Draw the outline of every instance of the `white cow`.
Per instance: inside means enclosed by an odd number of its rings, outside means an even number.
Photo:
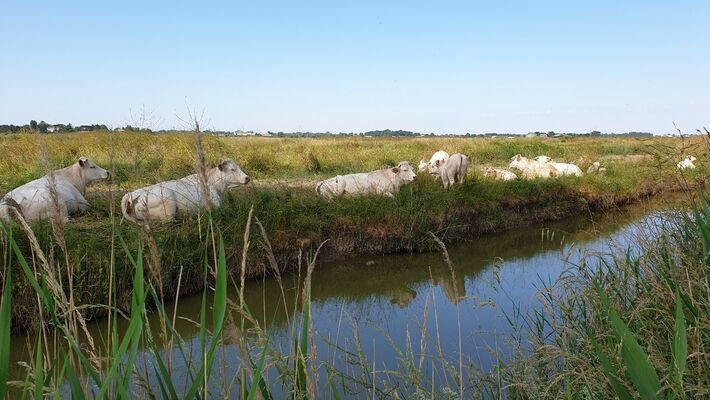
[[[19,210],[27,221],[33,221],[50,218],[56,211],[62,220],[67,221],[69,217],[85,211],[89,207],[89,203],[84,197],[86,186],[94,182],[107,179],[109,172],[98,166],[87,157],[80,157],[77,162],[68,167],[54,171],[50,174],[25,184],[7,193],[0,201],[0,218],[6,221],[10,220],[12,215],[11,208]],[[55,205],[53,191],[56,195],[56,203]]]
[[[535,158],[535,160],[539,162],[551,165],[556,168],[561,176],[583,176],[582,170],[577,166],[570,163],[566,163],[554,162],[551,158],[547,156],[542,155]]]
[[[142,188],[125,194],[121,202],[122,215],[128,220],[146,226],[151,221],[168,221],[179,215],[188,215],[196,213],[204,204],[203,192],[198,175],[194,174],[177,180],[163,182]],[[220,205],[222,195],[226,190],[243,185],[248,184],[251,180],[233,160],[221,160],[218,166],[205,170],[206,180],[206,187],[209,192],[210,205],[216,207]]]
[[[590,166],[587,171],[587,174],[595,173],[602,174],[606,172],[606,168],[602,166],[600,162],[598,161],[594,161]]]
[[[449,157],[439,169],[439,171],[444,187],[447,188],[455,183],[464,183],[469,166],[469,159],[466,155],[459,153],[455,153]]]
[[[446,151],[440,150],[433,154],[429,161],[421,160],[419,164],[418,172],[422,172],[427,171],[431,174],[438,175],[440,167],[444,164],[449,157],[449,155]]]
[[[556,177],[560,174],[555,167],[549,164],[539,162],[536,160],[530,159],[519,154],[518,154],[511,158],[511,162],[508,168],[522,170],[522,175],[525,179],[546,178]]]
[[[483,176],[500,180],[509,181],[517,179],[517,175],[510,171],[504,169],[489,167],[487,167]]]
[[[416,176],[410,161],[401,161],[397,167],[378,170],[365,173],[360,173],[345,175],[341,175],[321,181],[317,184],[315,189],[318,194],[327,198],[331,198],[338,196],[365,194],[373,194],[384,195],[392,197],[405,185],[415,180]]]
[[[691,155],[687,155],[686,158],[677,163],[677,167],[681,170],[688,169],[695,169],[696,167],[693,162],[697,160],[697,158]]]

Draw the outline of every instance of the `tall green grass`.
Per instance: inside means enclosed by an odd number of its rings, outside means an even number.
[[[573,266],[568,277],[543,290],[543,312],[537,315],[542,322],[538,329],[522,330],[531,348],[519,347],[515,357],[505,365],[505,385],[512,388],[511,398],[572,398],[677,399],[706,398],[710,396],[710,288],[707,281],[710,274],[710,224],[710,203],[701,193],[690,211],[663,217],[663,226],[652,231],[657,237],[638,238],[637,248],[601,256],[589,256],[582,265]],[[529,322],[537,317],[529,315]]]
[[[42,321],[58,334],[51,352],[41,334],[34,348],[36,356],[29,367],[26,381],[9,382],[15,389],[13,396],[19,391],[25,394],[34,392],[35,398],[52,397],[59,398],[68,391],[72,398],[140,398],[192,399],[237,396],[241,398],[273,398],[265,381],[267,354],[274,354],[266,340],[257,360],[252,359],[251,352],[245,351],[237,372],[238,382],[228,393],[209,393],[209,382],[217,365],[217,351],[223,340],[226,322],[237,319],[240,323],[231,325],[230,329],[244,332],[238,334],[240,347],[246,348],[250,345],[246,338],[246,332],[254,322],[245,303],[228,299],[227,295],[229,282],[224,242],[221,232],[208,220],[209,225],[203,238],[203,278],[214,286],[205,283],[199,317],[199,351],[190,355],[189,346],[172,327],[172,317],[165,308],[155,281],[147,277],[143,245],[132,250],[121,236],[117,238],[133,269],[132,295],[127,328],[119,333],[117,322],[109,326],[110,341],[89,349],[83,335],[72,327],[68,318],[57,312],[61,298],[47,290],[48,283],[44,274],[35,272],[15,241],[11,229],[1,224],[12,253],[40,299],[40,315],[48,315],[48,321]],[[309,398],[309,364],[310,294],[309,279],[315,265],[315,258],[308,263],[306,282],[303,292],[303,306],[302,329],[294,338],[295,346],[291,355],[278,355],[282,360],[293,359],[294,373],[283,381],[293,385],[286,392],[299,399]],[[0,310],[0,398],[5,398],[8,373],[9,348],[15,344],[10,341],[10,308],[12,280],[12,268],[7,269]],[[190,369],[186,390],[180,390],[184,383],[175,381],[171,370],[169,357],[158,344],[170,341],[173,345],[172,353],[180,354]],[[156,329],[147,325],[146,314],[157,311],[164,326],[157,330],[166,336],[158,340],[153,336]],[[152,369],[145,369],[136,364],[139,351],[150,357]],[[212,304],[207,304],[208,290],[214,290]],[[113,320],[117,321],[123,315],[113,308]],[[244,281],[240,284],[234,283],[238,294],[243,288]],[[153,301],[152,311],[148,305],[147,298]]]

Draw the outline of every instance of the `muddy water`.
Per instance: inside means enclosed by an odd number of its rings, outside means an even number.
[[[418,351],[423,326],[427,331],[428,351],[441,344],[441,355],[453,362],[458,362],[459,322],[465,363],[483,371],[489,371],[495,363],[495,354],[504,355],[511,349],[507,343],[513,332],[508,318],[516,318],[516,313],[539,304],[536,295],[542,285],[553,281],[574,262],[589,252],[608,252],[612,246],[625,246],[633,242],[643,222],[652,220],[659,210],[667,208],[669,204],[654,202],[640,204],[603,215],[583,217],[482,237],[447,248],[454,269],[448,267],[440,253],[391,255],[363,258],[318,265],[312,276],[312,316],[318,360],[359,375],[359,369],[346,362],[342,353],[335,350],[334,344],[352,350],[359,342],[369,364],[375,363],[377,370],[398,369],[399,350],[405,349],[408,336]],[[245,300],[259,325],[267,330],[272,347],[288,353],[292,343],[294,321],[300,317],[295,300],[300,293],[302,280],[296,273],[283,276],[283,292],[275,279],[247,282],[244,292]],[[199,319],[201,296],[180,299],[177,309],[176,329],[194,351],[199,348],[198,329],[194,321]],[[220,351],[212,382],[215,391],[230,383],[239,360],[238,350],[234,344],[227,344]],[[30,361],[26,343],[34,338],[14,336],[12,361]],[[176,355],[172,373],[176,382],[187,376],[185,363]],[[105,336],[105,322],[99,321],[90,326],[99,344]],[[24,379],[25,371],[15,363],[11,370],[11,379]],[[148,322],[158,326],[157,316],[153,314]],[[239,296],[234,290],[229,297],[236,302]],[[326,385],[323,371],[320,383]],[[173,304],[165,304],[172,313]],[[272,367],[272,383],[276,381]]]

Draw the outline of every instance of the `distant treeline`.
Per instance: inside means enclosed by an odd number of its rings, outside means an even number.
[[[310,137],[333,136],[339,135],[344,136],[384,137],[412,137],[435,136],[453,136],[458,137],[462,136],[471,137],[497,137],[522,136],[518,134],[492,132],[475,134],[470,133],[462,134],[438,134],[431,133],[427,134],[403,130],[394,130],[386,129],[363,132],[335,133],[327,132],[267,132],[267,136],[286,137]],[[647,132],[637,132],[637,131],[622,133],[603,133],[599,131],[593,131],[586,133],[578,133],[574,132],[560,133],[552,131],[546,132],[536,132],[528,132],[527,136],[555,137],[572,136],[602,136],[635,137],[650,137],[654,134]],[[223,134],[230,135],[230,133],[215,132],[215,134]]]
[[[9,133],[32,132],[38,131],[42,133],[72,132],[109,130],[109,128],[103,124],[97,124],[73,126],[71,123],[67,124],[51,124],[44,121],[39,122],[32,120],[29,124],[23,125],[0,125],[0,133]]]
[[[588,133],[577,133],[573,132],[565,133],[558,133],[553,131],[545,132],[539,132],[538,131],[534,132],[528,133],[529,136],[545,136],[549,137],[572,136],[610,136],[633,137],[650,137],[654,134],[647,132],[641,132],[635,131],[623,133],[603,133],[599,131],[592,131]],[[484,134],[487,136],[489,135],[494,136],[501,134],[492,133],[490,134]]]
[[[386,129],[384,130],[379,130],[363,132],[348,132],[332,133],[328,131],[324,132],[281,132],[283,131],[276,132],[268,131],[266,135],[281,137],[308,137],[331,136],[355,136],[378,137],[389,137],[393,136],[402,137],[424,136],[422,134],[410,131],[402,130],[394,130]]]
[[[451,136],[482,137],[498,137],[521,136],[515,134],[494,132],[473,134],[472,133],[435,135],[434,133],[425,134],[406,130],[395,130],[385,129],[362,132],[348,132],[332,133],[328,131],[324,132],[271,132],[261,133],[249,131],[227,131],[209,130],[204,133],[223,136],[247,136],[256,135],[282,137],[307,137],[340,136],[389,137]],[[27,125],[0,125],[0,134],[7,133],[35,132],[46,133],[59,133],[110,130],[105,124],[78,125],[66,124],[50,124],[44,121],[39,122],[33,120]],[[544,132],[529,132],[527,136],[555,137],[576,136],[602,136],[635,137],[650,137],[654,135],[648,132],[604,133],[597,131],[593,131],[586,133],[579,133],[573,132],[561,133],[552,131]],[[120,131],[151,132],[160,133],[177,133],[173,130],[165,130],[153,131],[149,129],[135,127],[128,125],[113,130]]]

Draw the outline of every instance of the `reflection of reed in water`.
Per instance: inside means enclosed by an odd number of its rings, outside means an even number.
[[[441,285],[441,286],[445,295],[450,302],[456,305],[466,297],[465,280],[461,274],[456,274],[456,272],[453,268],[451,271],[451,276],[434,277],[434,285]]]
[[[417,292],[411,288],[405,287],[406,288],[397,289],[392,292],[392,297],[389,303],[398,305],[402,309],[406,308],[412,300],[416,298]]]
[[[445,274],[446,278],[442,279],[438,282],[434,276],[432,276],[433,284],[441,284],[447,298],[454,304],[458,304],[465,296],[465,283],[462,274],[456,274],[456,268],[450,257],[447,249],[443,242],[436,236],[430,232],[433,239],[437,242],[441,249],[444,262],[448,268],[448,274]],[[457,275],[462,276],[457,279]]]

